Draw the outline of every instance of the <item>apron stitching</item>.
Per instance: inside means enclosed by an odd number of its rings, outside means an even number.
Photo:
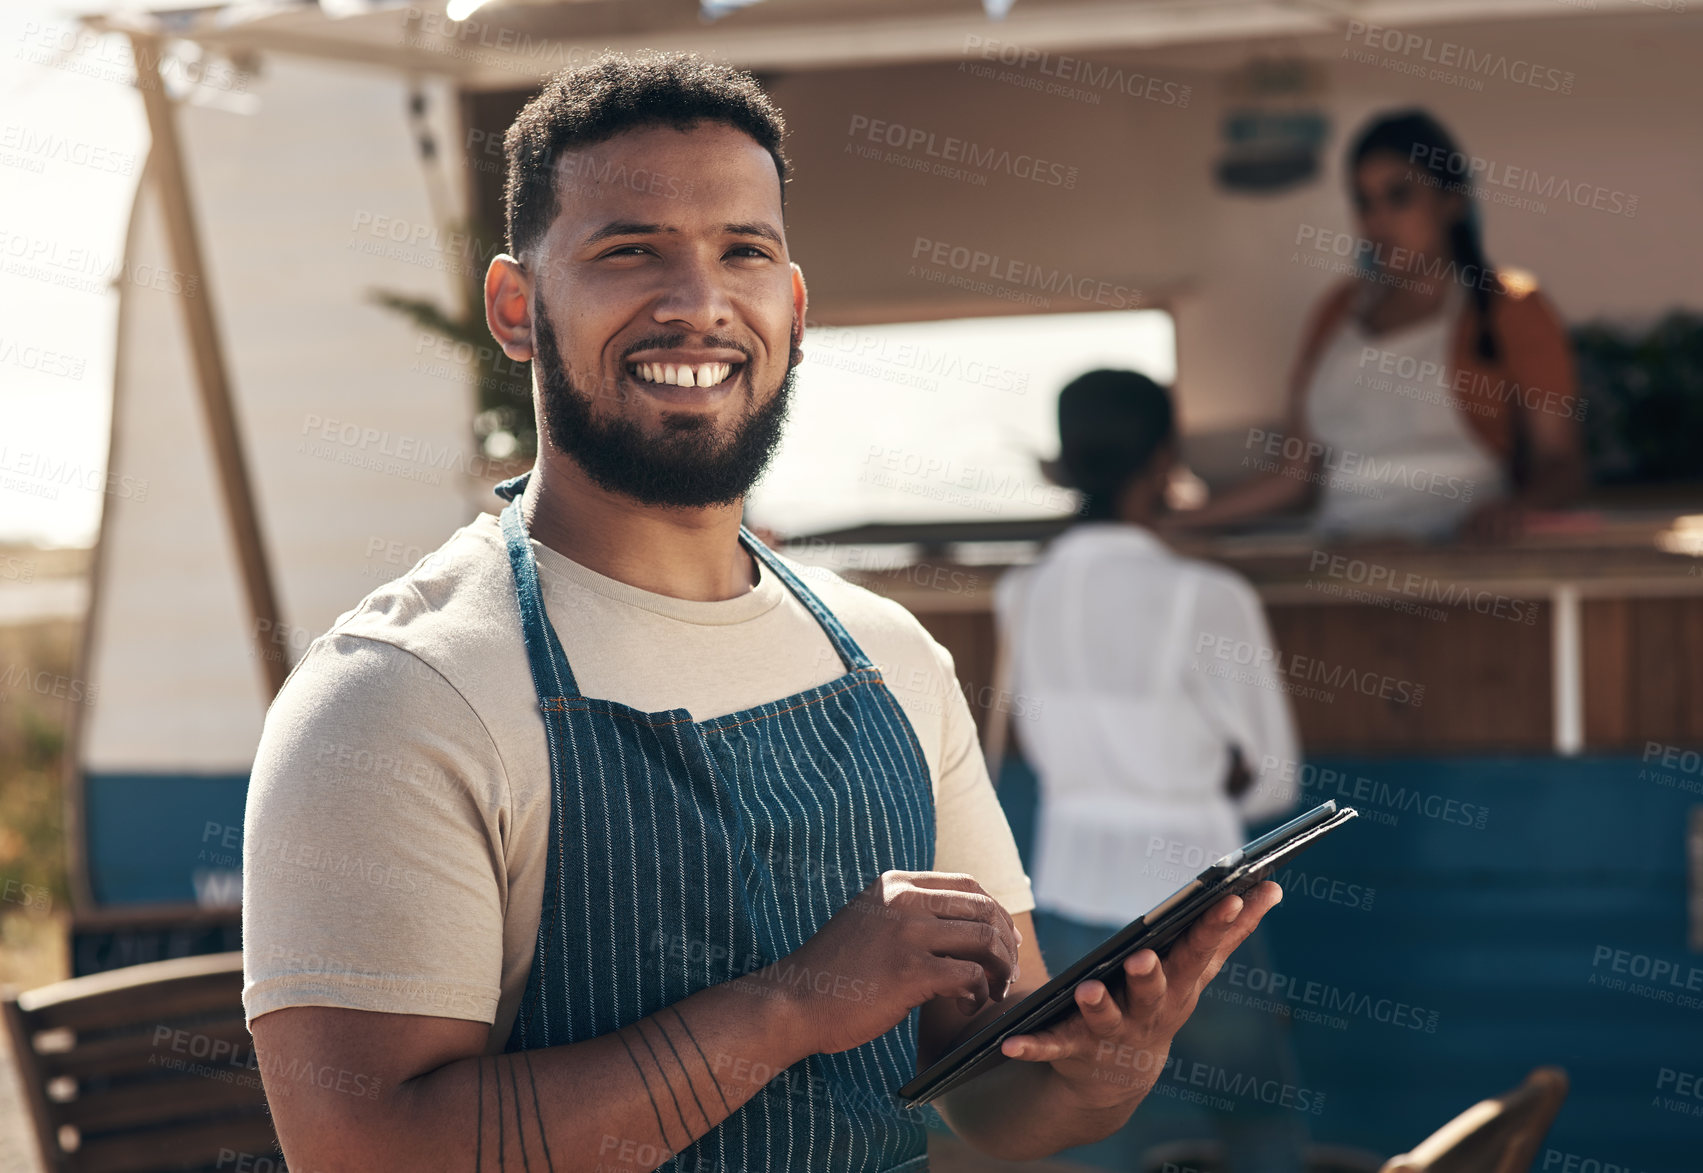
[[[754,715],[723,725],[715,723],[719,718],[703,724],[690,718],[672,718],[665,721],[653,720],[646,716],[612,711],[608,716],[654,727],[677,725],[697,725],[709,731],[736,728],[801,708],[817,704],[841,693],[871,683],[884,683],[879,680],[852,680],[831,691],[770,712],[758,712]],[[590,712],[594,707],[589,698],[554,697],[540,702],[540,709],[545,712],[562,713],[573,711]],[[774,701],[755,707],[764,710]],[[860,668],[859,673],[873,670]]]
[[[834,912],[856,877],[876,866],[917,866],[932,846],[934,819],[931,776],[916,733],[880,672],[816,595],[741,527],[742,540],[781,579],[820,624],[848,671],[806,698],[755,706],[735,720],[717,724],[602,710],[582,696],[541,602],[530,544],[506,528],[535,686],[542,682],[545,654],[557,694],[540,699],[552,770],[552,847],[546,871],[555,875],[555,933],[541,917],[537,953],[523,998],[520,1029],[506,1049],[544,1046],[605,1033],[604,1008],[621,1018],[619,989],[598,992],[591,900],[584,900],[588,934],[583,948],[568,948],[568,837],[581,857],[583,894],[592,895],[589,867],[642,866],[644,832],[626,778],[641,771],[651,798],[650,853],[660,857],[666,836],[653,782],[657,769],[670,779],[685,765],[686,779],[670,790],[675,818],[675,855],[686,856],[680,839],[682,790],[704,792],[692,801],[703,843],[705,922],[697,926],[688,909],[663,910],[662,926],[725,940],[733,950],[756,940],[759,923],[778,928],[782,946]],[[800,1124],[797,1088],[764,1089],[753,1112],[739,1111],[714,1128],[724,1165],[731,1142],[760,1165],[772,1159],[784,1130],[788,1160],[801,1140],[813,1159],[818,1126],[825,1128],[829,1151],[885,1173],[926,1168],[926,1131],[914,1120],[887,1120],[892,1080],[913,1075],[916,1013],[897,1028],[843,1056],[808,1056],[802,1071],[827,1079],[819,1096],[810,1084]],[[740,890],[739,846],[756,847],[749,819],[761,811],[771,849],[784,843],[788,860],[807,860],[816,837],[825,872],[831,842],[837,869],[850,859],[855,874],[832,885],[792,886],[793,924],[789,931],[782,892]],[[611,957],[648,923],[636,908],[611,905]],[[565,968],[582,952],[593,1005],[575,1016]],[[726,916],[718,923],[710,915],[712,855],[725,854]],[[611,827],[618,789],[627,803],[627,835],[618,842]],[[806,755],[823,783],[799,786],[798,752]],[[569,1038],[558,1040],[548,1024],[551,1006],[561,1004]],[[570,780],[579,788],[579,822],[569,823],[565,789]],[[772,717],[778,733],[746,737],[744,730]],[[616,776],[590,788],[587,772],[603,773],[606,754]],[[733,736],[714,745],[732,751],[730,767],[712,747],[711,732]],[[603,843],[585,833],[602,805]],[[766,755],[753,744],[739,754],[730,741],[765,741]],[[507,482],[512,506],[526,477]],[[665,984],[657,992],[661,1000],[686,996]],[[781,748],[793,764],[796,777],[781,769]],[[708,957],[705,953],[705,981],[715,984]],[[542,1038],[530,1037],[542,1012]],[[686,1156],[677,1153],[668,1166],[679,1169]],[[588,1013],[591,1019],[582,1031],[573,1024]],[[811,736],[824,757],[809,754]],[[638,1011],[646,1006],[641,975]],[[830,752],[824,733],[839,747]]]

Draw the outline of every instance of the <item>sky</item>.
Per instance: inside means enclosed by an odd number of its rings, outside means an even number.
[[[148,133],[124,39],[89,35],[68,15],[80,6],[32,0],[10,0],[0,7],[0,543],[85,547],[95,540],[103,495],[79,484],[99,485],[107,453],[118,295],[110,280],[121,263],[128,216],[148,148]],[[1167,314],[1150,312],[1037,315],[851,329],[821,328],[807,335],[797,401],[782,450],[750,501],[752,519],[791,534],[864,521],[1029,516],[1066,512],[1070,502],[1038,477],[1037,459],[1053,454],[1056,390],[1072,375],[1097,365],[1131,365],[1165,382],[1174,377],[1174,342]],[[7,479],[7,472],[42,457],[88,471],[79,483],[48,485],[39,478]]]
[[[32,0],[9,0],[0,7],[0,541],[53,546],[89,545],[94,539],[102,496],[67,484],[49,498],[5,488],[5,471],[41,453],[91,469],[105,467],[118,293],[109,284],[114,258],[120,257],[128,214],[148,145],[146,125],[122,40],[87,38],[60,5]]]

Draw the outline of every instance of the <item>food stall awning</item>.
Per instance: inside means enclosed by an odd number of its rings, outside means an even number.
[[[92,14],[83,18],[91,28],[185,39],[228,53],[277,52],[448,76],[465,89],[516,89],[607,50],[675,49],[691,51],[752,70],[806,70],[953,59],[994,46],[1015,63],[1024,53],[1109,52],[1229,42],[1309,40],[1377,27],[1398,38],[1433,24],[1567,18],[1581,10],[1550,0],[1018,0],[1005,16],[994,20],[977,0],[762,0],[731,10],[719,5],[712,16],[692,0],[241,0],[233,3]],[[1591,0],[1590,15],[1650,10],[1641,0]]]

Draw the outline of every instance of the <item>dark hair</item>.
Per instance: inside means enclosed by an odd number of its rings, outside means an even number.
[[[1430,114],[1417,108],[1382,114],[1363,129],[1348,152],[1350,178],[1368,156],[1379,152],[1392,154],[1434,176],[1440,189],[1461,191],[1463,200],[1471,201],[1462,178],[1469,173],[1469,160],[1446,129]],[[1483,359],[1496,360],[1500,351],[1489,320],[1492,290],[1500,287],[1485,255],[1476,218],[1469,213],[1451,225],[1449,240],[1452,261],[1463,270],[1471,266],[1479,276],[1469,283],[1478,318],[1477,350]]]
[[[768,151],[776,166],[783,206],[789,166],[782,149],[785,127],[783,116],[751,74],[686,53],[646,52],[630,56],[608,52],[586,65],[560,70],[520,111],[503,140],[507,161],[505,220],[508,251],[516,257],[545,233],[558,211],[552,171],[562,150],[598,144],[630,129],[660,125],[686,131],[700,121],[720,122],[742,130]]]
[[[1064,479],[1084,496],[1080,512],[1084,520],[1105,520],[1117,517],[1118,499],[1129,481],[1147,470],[1155,454],[1174,437],[1174,411],[1168,390],[1148,377],[1130,370],[1096,369],[1076,377],[1061,390],[1058,405],[1061,452],[1058,464]]]

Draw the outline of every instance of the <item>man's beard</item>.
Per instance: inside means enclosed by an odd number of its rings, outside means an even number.
[[[795,383],[795,365],[791,350],[782,384],[767,402],[745,411],[726,440],[717,439],[712,419],[700,413],[683,411],[665,415],[663,435],[650,438],[629,418],[598,419],[592,412],[592,398],[573,386],[564,366],[544,301],[539,297],[534,327],[536,352],[532,366],[541,391],[545,430],[554,448],[573,459],[599,487],[651,506],[696,508],[734,503],[742,499],[765,471],[780,442]],[[730,378],[749,378],[755,364],[748,353],[746,362]],[[679,343],[657,342],[659,348]]]

